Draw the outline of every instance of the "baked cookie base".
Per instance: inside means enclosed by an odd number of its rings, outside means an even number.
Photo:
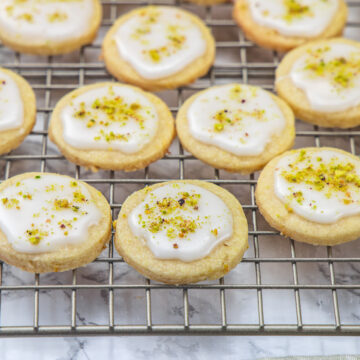
[[[0,131],[0,155],[7,153],[16,148],[21,144],[34,127],[36,120],[36,100],[34,92],[28,82],[24,78],[9,70],[2,68],[0,70],[5,73],[13,79],[16,83],[19,89],[21,98],[23,103],[24,115],[23,119],[23,124],[18,128]]]
[[[107,70],[117,79],[137,86],[143,89],[151,91],[158,91],[168,89],[174,89],[184,85],[192,83],[198,78],[207,74],[215,59],[215,41],[210,31],[198,17],[189,12],[183,10],[201,30],[207,45],[207,49],[204,55],[196,59],[180,71],[172,75],[157,79],[146,79],[139,75],[128,62],[121,58],[115,41],[114,36],[120,26],[130,18],[145,8],[141,7],[131,11],[118,19],[105,36],[102,47],[102,54]]]
[[[101,23],[102,15],[102,7],[99,0],[93,0],[94,4],[94,15],[89,25],[88,31],[84,34],[80,36],[75,35],[73,39],[69,39],[65,41],[57,42],[44,41],[40,42],[35,40],[30,42],[26,40],[22,40],[19,36],[14,36],[0,29],[0,39],[3,44],[17,52],[35,55],[56,55],[69,53],[85,45],[92,43],[96,36]]]
[[[334,112],[323,112],[312,109],[308,100],[306,93],[301,89],[297,88],[291,80],[289,76],[294,63],[302,56],[306,53],[308,49],[314,46],[318,46],[322,44],[343,43],[358,47],[360,52],[360,43],[358,42],[343,38],[333,38],[335,39],[311,42],[298,48],[293,50],[286,55],[281,62],[276,71],[276,79],[275,84],[276,90],[280,97],[284,99],[290,106],[293,110],[297,118],[309,123],[325,127],[351,128],[360,125],[360,105],[348,109],[344,111]]]
[[[341,35],[346,23],[348,12],[347,6],[344,0],[339,0],[339,7],[334,17],[328,26],[320,35],[312,37],[301,37],[287,36],[280,34],[277,30],[266,27],[259,24],[254,21],[247,0],[236,0],[233,11],[233,18],[242,29],[248,39],[262,47],[282,52],[286,52],[307,42],[313,40],[330,38]]]
[[[85,183],[80,181],[81,184],[85,185],[97,207],[103,215],[98,224],[90,227],[87,240],[81,244],[77,245],[69,245],[53,252],[36,254],[22,253],[15,250],[8,241],[4,233],[0,230],[0,259],[9,264],[17,267],[23,270],[34,273],[41,273],[65,271],[83,266],[93,261],[101,252],[106,247],[111,235],[111,212],[109,204],[103,195],[94,188]],[[19,175],[13,177],[0,184],[0,192],[8,186],[15,184],[19,181],[39,175],[44,175],[44,173],[37,173],[26,173]],[[65,176],[70,179],[73,178]]]
[[[204,258],[190,262],[184,262],[176,259],[170,260],[159,259],[155,257],[147,246],[139,239],[133,235],[128,224],[128,216],[145,198],[150,188],[155,189],[163,185],[157,184],[134,193],[127,198],[123,205],[117,221],[115,239],[115,247],[125,261],[139,272],[150,279],[170,284],[182,284],[193,283],[208,279],[217,279],[223,276],[238,264],[241,260],[245,251],[248,247],[248,227],[246,219],[240,204],[236,198],[227,191],[213,184],[195,180],[176,181],[169,181],[169,183],[187,183],[197,185],[210,191],[222,199],[232,212],[234,220],[233,236],[216,247],[212,251],[209,255]]]
[[[198,96],[207,91],[207,89],[196,94],[188,99],[179,110],[176,121],[177,134],[184,148],[200,160],[213,167],[231,172],[236,172],[244,174],[248,174],[261,169],[269,161],[274,157],[287,150],[293,146],[295,137],[294,116],[290,108],[284,101],[270,93],[269,93],[283,112],[286,122],[284,130],[278,135],[274,135],[261,154],[254,156],[238,156],[213,145],[206,144],[194,138],[190,133],[187,116],[188,109]]]
[[[106,86],[112,86],[117,84],[109,81],[108,83],[99,83],[80,88],[64,96],[57,104],[52,115],[49,128],[49,138],[55,143],[66,158],[70,161],[78,165],[84,166],[94,171],[99,169],[114,170],[133,171],[145,168],[151,163],[163,157],[175,136],[175,127],[172,115],[166,104],[156,96],[150,93],[146,93],[139,89],[131,86],[131,88],[139,92],[148,98],[154,105],[158,114],[159,121],[158,130],[151,142],[138,152],[133,154],[126,154],[119,151],[95,150],[88,150],[78,149],[66,143],[63,137],[63,127],[61,117],[61,113],[64,107],[66,107],[72,99],[90,90]]]
[[[360,237],[360,215],[345,217],[334,223],[328,224],[315,223],[304,218],[293,212],[291,213],[286,209],[285,205],[276,195],[274,191],[274,171],[280,158],[286,156],[292,152],[287,152],[272,160],[262,171],[258,180],[255,194],[256,202],[260,212],[271,226],[281,232],[281,234],[289,237],[297,241],[308,243],[314,245],[327,245],[332,246],[354,240]],[[334,151],[351,156],[357,161],[360,160],[356,157],[342,150],[331,148],[322,147],[321,149]],[[319,148],[304,148],[308,151],[315,151]]]

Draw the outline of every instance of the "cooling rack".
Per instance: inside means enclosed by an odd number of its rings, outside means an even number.
[[[360,335],[360,251],[358,241],[336,247],[312,247],[283,237],[267,225],[259,213],[253,197],[258,174],[243,176],[220,171],[203,164],[184,151],[176,139],[165,158],[143,170],[132,173],[105,171],[93,173],[67,162],[50,142],[47,131],[49,117],[56,102],[66,93],[82,85],[111,79],[100,59],[102,37],[119,15],[137,6],[149,4],[177,5],[186,8],[202,17],[213,32],[217,41],[217,60],[208,75],[191,85],[172,91],[166,91],[159,94],[168,104],[175,115],[184,100],[193,93],[212,85],[236,81],[258,85],[273,91],[274,72],[281,57],[275,52],[261,49],[246,39],[231,19],[231,3],[207,8],[172,0],[136,1],[103,1],[104,17],[98,38],[94,43],[66,56],[40,57],[20,55],[0,45],[0,64],[24,76],[32,85],[37,95],[38,115],[35,129],[18,149],[0,158],[0,177],[4,179],[25,171],[49,171],[65,173],[92,184],[107,196],[115,219],[126,195],[147,185],[172,179],[197,178],[215,183],[232,191],[242,203],[249,223],[249,249],[240,265],[222,279],[185,286],[169,286],[153,282],[140,276],[121,259],[113,248],[113,243],[91,264],[83,268],[61,274],[31,275],[5,264],[0,264],[0,336],[46,336],[160,334],[187,335]],[[296,147],[330,145],[358,154],[360,129],[338,130],[320,128],[297,121]],[[345,35],[360,41],[360,0],[348,1],[350,15]],[[15,321],[8,315],[15,312],[17,316]]]

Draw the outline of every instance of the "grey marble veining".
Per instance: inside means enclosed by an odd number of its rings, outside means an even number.
[[[142,360],[155,359],[159,360],[178,359],[205,360],[210,359],[250,360],[268,357],[306,355],[332,355],[341,353],[352,354],[360,354],[360,347],[356,337],[341,338],[293,337],[263,337],[259,338],[245,337],[133,337],[68,338],[20,339],[5,339],[0,342],[1,360],[23,359],[50,360],[95,360],[100,358],[105,359],[133,359]]]

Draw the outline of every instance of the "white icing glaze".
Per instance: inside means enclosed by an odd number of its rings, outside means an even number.
[[[251,14],[255,22],[263,26],[269,27],[276,30],[281,34],[287,36],[291,36],[314,37],[321,34],[331,22],[338,8],[338,0],[248,0]]]
[[[268,93],[260,88],[246,85],[230,84],[211,88],[196,98],[189,108],[187,114],[190,133],[196,139],[207,144],[213,145],[237,155],[257,155],[262,153],[274,134],[279,134],[285,126],[285,119],[282,112],[276,103]]]
[[[63,137],[65,141],[72,146],[79,149],[96,150],[117,150],[127,153],[135,153],[140,150],[154,138],[158,128],[158,115],[155,107],[148,98],[139,92],[127,86],[117,85],[108,85],[87,91],[73,99],[74,100],[61,111],[61,118],[63,126]]]
[[[94,203],[88,190],[80,183],[70,178],[49,174],[44,174],[37,177],[22,180],[0,192],[0,229],[6,236],[9,242],[15,250],[24,253],[36,253],[53,252],[67,245],[77,245],[87,240],[89,227],[98,223],[103,216]],[[63,201],[62,206],[54,201]]]
[[[131,213],[128,218],[128,222],[133,234],[145,242],[155,257],[162,259],[178,259],[187,262],[203,258],[209,254],[215,246],[231,237],[233,232],[233,220],[231,212],[222,199],[211,192],[201,187],[190,184],[178,183],[174,184],[166,184],[148,193],[146,197]],[[193,231],[183,232],[184,237],[179,236],[184,225],[176,226],[174,222],[178,224],[187,222],[187,226],[194,223]],[[149,226],[154,220],[158,222],[153,229]],[[158,202],[165,204],[164,207],[159,207]],[[188,198],[184,197],[184,193],[188,193]],[[180,199],[185,199],[182,206]],[[170,201],[170,208],[166,206]]]
[[[280,159],[274,173],[274,188],[276,196],[297,214],[308,220],[315,222],[324,224],[333,223],[344,217],[360,213],[360,183],[357,185],[353,183],[348,184],[346,191],[341,191],[334,187],[334,179],[343,179],[339,176],[360,176],[360,161],[357,161],[344,154],[334,151],[326,150],[320,150],[315,152],[307,150],[303,156],[304,160],[295,162],[300,156],[300,150]],[[324,181],[324,187],[312,183],[315,177],[305,176],[303,181],[291,182],[284,176],[286,171],[292,174],[305,169],[311,165],[314,170],[320,169],[318,173]],[[350,163],[354,166],[353,170],[334,169],[334,174],[327,173],[321,169],[321,164],[335,166],[341,164],[346,165]],[[292,168],[288,166],[295,163]]]
[[[205,53],[206,49],[206,42],[200,29],[184,11],[174,7],[148,7],[130,18],[119,27],[114,37],[121,57],[126,61],[143,77],[147,79],[159,79],[177,73]]]
[[[329,47],[320,47],[314,48],[306,54],[299,58],[293,65],[290,73],[290,77],[295,86],[304,91],[312,109],[325,112],[333,112],[345,110],[360,104],[360,48],[352,45],[337,42],[335,43],[329,43]],[[345,74],[349,75],[349,71],[354,74],[350,86],[344,86],[342,75]],[[329,70],[325,70],[324,74],[320,75],[310,68],[314,63],[317,67],[318,71],[321,70],[320,65],[330,66]],[[345,66],[339,62],[337,62],[343,59],[348,63]],[[335,81],[339,75],[339,80]],[[317,49],[322,52],[316,52]],[[347,71],[344,66],[348,67]],[[352,64],[351,68],[348,66]]]
[[[12,77],[0,70],[0,131],[4,131],[14,129],[20,127],[23,123],[24,119],[24,115],[23,102],[21,96],[20,91],[17,84]]]
[[[93,0],[25,0],[21,1],[15,0],[1,0],[0,5],[0,28],[11,36],[15,36],[22,40],[28,40],[34,42],[47,42],[45,41],[59,42],[63,41],[84,35],[87,31],[95,10]]]

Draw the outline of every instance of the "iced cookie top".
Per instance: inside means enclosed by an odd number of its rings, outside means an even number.
[[[207,144],[213,145],[237,155],[258,155],[262,153],[274,134],[278,134],[285,128],[285,118],[281,110],[269,93],[257,87],[247,85],[231,84],[211,88],[197,97],[189,107],[187,114],[190,134],[196,139]]]
[[[172,7],[159,7],[152,6],[143,8],[136,12],[128,19],[120,25],[114,37],[120,54],[123,59],[132,65],[138,74],[147,79],[157,79],[172,75],[180,71],[195,60],[204,54],[207,46],[206,41],[199,26],[189,14],[178,8]]]
[[[233,233],[233,219],[231,211],[220,197],[199,186],[179,182],[166,184],[153,190],[149,189],[147,196],[129,215],[128,222],[133,234],[145,242],[155,257],[162,259],[178,259],[188,262],[206,257],[216,245],[230,238]]]
[[[66,143],[78,149],[97,150],[117,150],[127,153],[135,153],[139,151],[154,138],[158,128],[158,115],[154,105],[144,94],[131,87],[124,85],[114,85],[104,84],[103,86],[91,89],[77,96],[75,95],[71,102],[62,109],[61,118],[63,126],[63,137]]]
[[[99,222],[102,216],[95,204],[88,189],[82,184],[72,178],[51,174],[40,174],[19,181],[12,185],[7,187],[0,192],[0,228],[13,248],[17,251],[25,253],[36,253],[53,252],[67,245],[77,245],[87,240],[89,233],[89,228]]]
[[[275,193],[278,198],[284,202],[287,210],[303,217],[308,220],[319,223],[333,223],[342,218],[348,216],[355,215],[360,213],[360,160],[357,160],[350,156],[335,150],[319,148],[319,150],[307,149],[298,150],[280,159],[275,168],[274,181]]]
[[[88,31],[95,9],[93,0],[1,0],[0,5],[0,28],[8,34],[21,40],[26,40],[38,42],[59,42],[82,36]]]
[[[345,110],[360,104],[360,48],[347,43],[344,43],[340,42],[330,42],[321,46],[315,46],[311,48],[293,64],[290,74],[291,79],[295,86],[296,86],[304,91],[311,107],[315,110],[326,112],[333,112]]]
[[[321,34],[330,24],[338,8],[338,0],[248,0],[251,13],[254,21],[263,26],[269,27],[277,31],[281,34],[287,36],[293,36],[314,37]]]
[[[21,97],[20,90],[15,80],[11,76],[4,72],[0,68],[0,131],[11,130],[19,127],[23,124],[24,120],[24,106],[23,101]]]

